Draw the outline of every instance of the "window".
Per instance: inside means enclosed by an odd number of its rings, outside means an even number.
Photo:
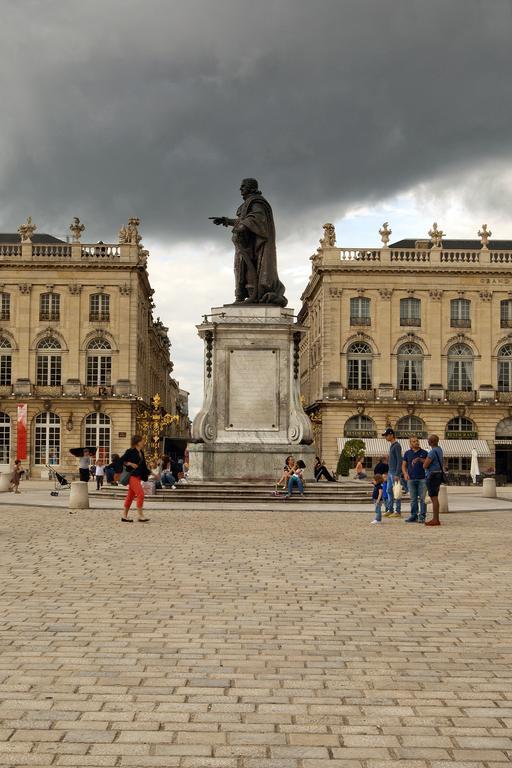
[[[460,298],[451,300],[450,304],[451,306],[451,327],[463,327],[467,328],[471,327],[470,312],[470,305],[471,303],[468,299]]]
[[[11,431],[10,418],[6,413],[0,411],[0,464],[10,464],[10,436]]]
[[[508,392],[512,391],[512,344],[507,344],[500,349],[498,355],[498,390],[502,392]]]
[[[448,390],[453,391],[471,391],[473,386],[473,354],[469,346],[465,344],[456,344],[449,349],[448,354]]]
[[[370,299],[363,297],[355,297],[350,299],[350,324],[359,326],[364,325],[371,325],[370,310]]]
[[[469,472],[471,467],[471,457],[449,457],[445,459],[445,465],[448,471],[462,472]]]
[[[478,435],[474,424],[470,418],[459,416],[449,420],[446,426],[445,437],[448,439],[476,439]]]
[[[400,300],[400,326],[415,326],[417,327],[421,326],[421,303],[420,299],[414,298],[404,298]]]
[[[49,292],[41,294],[40,299],[40,321],[56,320],[60,320],[60,294]]]
[[[421,438],[425,438],[427,435],[426,425],[422,419],[414,415],[410,415],[400,418],[397,422],[395,431],[397,437],[406,438],[413,436]]]
[[[52,337],[47,337],[38,344],[37,351],[37,367],[36,380],[37,386],[61,386],[61,347],[58,341]]]
[[[46,412],[38,415],[35,420],[35,457],[35,465],[60,464],[60,456],[61,432],[60,419],[58,415],[51,412]]]
[[[364,390],[371,389],[372,385],[371,366],[372,368],[372,351],[370,346],[363,342],[356,342],[349,347],[347,358],[347,380],[349,389],[360,389]]]
[[[420,346],[415,343],[409,342],[404,344],[399,348],[397,357],[398,363],[398,375],[397,377],[399,389],[403,391],[410,390],[418,391],[422,388],[423,379],[422,375],[423,371],[423,354]]]
[[[101,321],[110,321],[110,298],[109,294],[101,293],[90,295],[90,305],[89,318],[90,322]]]
[[[0,337],[0,386],[10,386],[12,382],[12,351],[10,342],[4,337]]]
[[[344,428],[344,437],[376,437],[377,433],[374,421],[369,417],[365,415],[357,415],[348,419]]]
[[[0,292],[0,320],[10,320],[10,294],[5,292]]]
[[[512,328],[512,299],[500,301],[500,328]]]
[[[97,457],[107,463],[110,461],[111,443],[111,420],[106,414],[100,413],[93,413],[86,416],[85,425],[84,446],[95,446],[98,450]]]
[[[110,344],[104,339],[100,338],[96,338],[89,343],[87,351],[87,362],[86,385],[91,387],[100,386],[110,386],[111,382],[112,360],[111,354],[112,350]]]

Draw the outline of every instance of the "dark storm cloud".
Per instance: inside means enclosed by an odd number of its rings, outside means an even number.
[[[314,210],[339,217],[347,205],[376,200],[439,174],[475,167],[490,157],[509,159],[512,118],[510,91],[512,11],[510,0],[240,0],[40,0],[3,0],[0,33],[2,116],[0,123],[0,214],[3,230],[15,228],[29,212],[42,227],[65,232],[73,214],[87,222],[89,237],[110,239],[130,214],[141,215],[144,233],[168,241],[217,235],[206,216],[230,213],[238,200],[237,186],[242,175],[255,175],[279,212],[280,233],[288,232]]]

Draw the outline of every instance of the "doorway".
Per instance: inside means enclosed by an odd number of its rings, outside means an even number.
[[[512,483],[512,440],[510,444],[503,444],[496,446],[496,475],[501,475],[506,476],[507,483]]]

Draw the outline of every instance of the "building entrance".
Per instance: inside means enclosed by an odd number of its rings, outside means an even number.
[[[495,464],[496,475],[501,475],[506,476],[507,483],[512,482],[512,418],[506,418],[499,422],[496,427],[496,432],[495,449],[496,453]]]

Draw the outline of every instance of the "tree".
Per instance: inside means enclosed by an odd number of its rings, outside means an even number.
[[[347,441],[339,457],[336,471],[337,475],[346,477],[349,475],[350,465],[350,459],[365,453],[365,444],[363,440],[355,438]]]

